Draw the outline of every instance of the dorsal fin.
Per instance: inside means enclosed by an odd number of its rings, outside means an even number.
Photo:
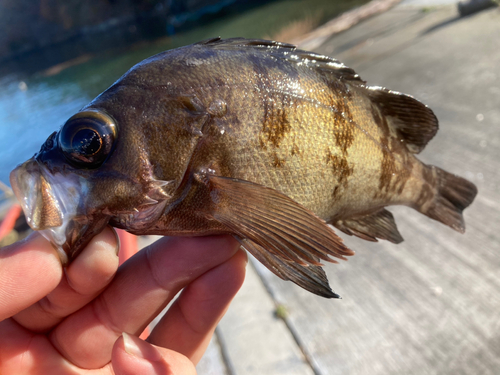
[[[244,47],[245,46],[271,48],[269,47],[280,48],[296,49],[296,46],[288,43],[274,41],[261,39],[248,39],[240,37],[231,38],[225,39],[219,37],[215,37],[195,43],[195,45],[205,45],[217,47],[228,48],[232,46]]]
[[[410,152],[416,154],[422,151],[426,145],[434,136],[438,130],[438,121],[435,115],[431,109],[416,99],[409,95],[389,90],[383,87],[365,86],[363,90],[375,105],[380,109],[381,115],[387,119],[390,126],[398,138],[404,140],[407,148]]]

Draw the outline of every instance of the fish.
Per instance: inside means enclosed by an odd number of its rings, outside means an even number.
[[[370,241],[385,240],[398,244],[403,239],[387,206],[405,205],[462,233],[466,230],[462,211],[471,204],[477,193],[475,185],[463,178],[422,162],[415,157],[438,132],[438,120],[431,109],[413,97],[381,87],[367,85],[355,71],[334,58],[298,49],[294,45],[273,41],[237,38],[214,38],[161,53],[136,64],[110,87],[66,121],[60,129],[50,135],[37,154],[11,171],[10,182],[32,229],[40,231],[55,247],[64,266],[74,260],[93,236],[109,225],[140,235],[196,236],[230,234],[274,274],[322,297],[339,298],[330,286],[321,262],[342,259],[354,254],[337,234],[335,230]]]

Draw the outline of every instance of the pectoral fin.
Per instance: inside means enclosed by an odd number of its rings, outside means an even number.
[[[338,220],[332,224],[337,228],[347,234],[356,236],[365,240],[376,242],[377,238],[387,240],[396,244],[401,243],[403,239],[398,230],[392,213],[384,209],[380,209],[379,211],[359,218],[353,219]]]
[[[281,278],[291,280],[300,286],[317,294],[332,297],[336,296],[329,288],[324,272],[320,268],[319,259],[335,262],[331,257],[336,257],[342,259],[355,253],[343,244],[341,240],[327,224],[313,213],[278,191],[247,181],[199,173],[195,176],[209,188],[212,205],[210,216],[227,227],[239,238],[246,241],[246,248]]]

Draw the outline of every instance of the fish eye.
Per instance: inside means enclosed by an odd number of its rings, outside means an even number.
[[[116,139],[117,129],[114,119],[105,113],[95,110],[86,110],[76,114],[69,119],[60,130],[58,139],[61,150],[67,159],[76,166],[87,168],[95,168],[100,166],[107,159],[113,148]]]

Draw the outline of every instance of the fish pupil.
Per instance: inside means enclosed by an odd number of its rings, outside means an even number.
[[[73,148],[75,152],[80,154],[84,156],[92,156],[96,154],[101,149],[102,145],[102,139],[99,135],[95,130],[86,128],[78,131],[74,136],[71,143]]]

